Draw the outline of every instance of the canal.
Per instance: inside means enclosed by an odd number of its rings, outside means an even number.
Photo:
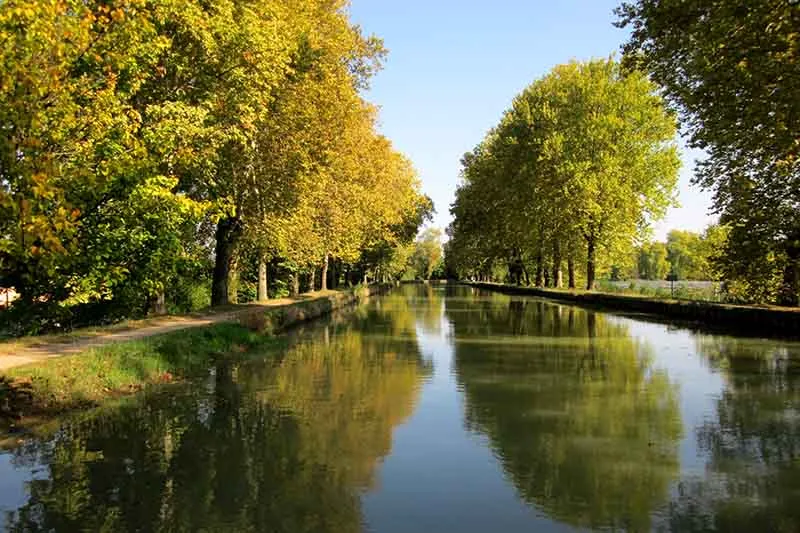
[[[119,531],[420,532],[443,533],[603,530],[620,531],[800,531],[800,343],[711,334],[524,297],[512,297],[459,286],[416,286],[405,286],[362,307],[292,332],[285,347],[239,366],[217,365],[203,381],[155,390],[58,421],[46,437],[0,453],[0,525],[7,531]]]

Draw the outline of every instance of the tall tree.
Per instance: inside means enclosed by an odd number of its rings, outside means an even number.
[[[106,300],[126,292],[136,298],[125,303],[138,308],[135,299],[160,293],[171,278],[205,204],[189,197],[174,195],[179,180],[149,149],[146,115],[137,102],[158,72],[157,58],[168,50],[171,42],[159,33],[160,9],[172,3],[113,1],[22,2],[13,0],[0,4],[0,127],[5,133],[0,138],[0,286],[14,286],[21,295],[20,306],[47,307],[54,322],[70,322],[69,305]]]
[[[655,280],[661,280],[665,279],[670,270],[670,264],[668,260],[668,253],[667,246],[661,242],[648,242],[639,247],[638,252],[638,275],[640,279]]]
[[[728,253],[719,256],[723,269],[731,279],[748,285],[753,299],[775,299],[785,304],[798,305],[800,292],[800,145],[797,141],[800,122],[800,6],[788,0],[760,0],[746,3],[733,0],[640,0],[623,3],[617,10],[619,26],[632,28],[631,40],[623,48],[627,64],[645,69],[662,86],[667,97],[680,110],[683,123],[690,134],[690,144],[706,151],[708,158],[699,163],[695,182],[715,191],[714,204],[723,222],[730,225]]]
[[[535,268],[534,282],[538,285],[560,285],[562,262],[567,259],[570,286],[575,286],[575,260],[585,258],[586,288],[593,289],[599,261],[628,252],[650,222],[661,217],[673,200],[679,162],[674,141],[676,124],[654,87],[641,73],[623,73],[618,63],[611,59],[561,65],[523,91],[515,100],[498,125],[474,151],[462,159],[464,183],[455,197],[451,252],[458,254],[460,246],[475,248],[469,261],[484,268],[500,257],[511,266],[532,261]]]
[[[417,239],[411,259],[411,263],[416,279],[428,280],[442,260],[442,231],[438,228],[428,228]]]

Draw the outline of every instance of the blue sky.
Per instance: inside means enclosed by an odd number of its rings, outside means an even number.
[[[535,79],[544,75],[555,65],[574,59],[605,57],[618,51],[628,34],[612,25],[617,0],[426,0],[351,0],[351,16],[365,31],[383,38],[390,52],[384,69],[373,81],[367,97],[381,108],[381,129],[413,162],[421,177],[424,191],[434,200],[437,212],[433,225],[444,228],[450,221],[449,208],[458,180],[461,156],[476,145],[490,128],[497,123],[514,96]],[[707,213],[710,203],[710,194],[690,185],[695,154],[684,151],[679,193],[681,207],[670,210],[665,220],[655,226],[655,236],[662,239],[671,228],[701,230],[714,219]]]

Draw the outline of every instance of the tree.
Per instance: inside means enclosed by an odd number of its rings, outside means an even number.
[[[432,201],[425,195],[417,194],[412,206],[404,212],[400,223],[388,228],[388,232],[374,236],[368,245],[363,249],[357,266],[362,272],[364,278],[371,274],[374,279],[399,279],[408,273],[415,246],[414,240],[421,226],[426,222],[430,222],[435,211]]]
[[[433,273],[442,260],[443,256],[442,249],[442,231],[437,228],[428,228],[417,239],[411,259],[411,263],[416,279],[426,280],[431,279]]]
[[[11,2],[0,3],[0,129],[7,133],[0,137],[0,286],[14,286],[22,297],[15,308],[48,315],[36,324],[29,316],[16,320],[18,329],[73,322],[72,308],[89,302],[104,303],[115,297],[130,308],[141,309],[173,280],[180,261],[189,256],[189,242],[199,218],[208,206],[202,201],[174,194],[179,179],[150,150],[149,123],[138,101],[146,92],[146,86],[157,74],[157,59],[171,44],[159,34],[159,8],[169,6],[171,2]]]
[[[770,289],[752,293],[752,300],[773,300],[796,306],[800,300],[800,145],[796,142],[800,125],[800,33],[800,7],[787,0],[761,0],[757,2],[740,2],[732,0],[670,1],[639,0],[623,3],[617,10],[618,26],[632,28],[631,40],[624,46],[625,63],[645,70],[661,85],[667,98],[679,109],[692,146],[705,150],[708,157],[698,165],[695,182],[715,191],[714,204],[722,223],[730,225],[728,252],[717,257],[721,267],[732,281],[742,281],[754,291],[767,285]],[[755,274],[759,282],[750,283]]]
[[[664,243],[658,242],[650,242],[642,245],[638,250],[638,275],[640,279],[655,280],[664,280],[670,271],[670,264],[668,261],[668,252],[667,247]]]
[[[470,263],[473,270],[489,271],[493,261],[502,260],[508,265],[509,278],[529,277],[525,264],[533,262],[535,285],[560,286],[563,260],[567,260],[570,287],[575,287],[576,261],[585,259],[586,288],[593,289],[598,264],[628,254],[647,225],[662,216],[673,200],[679,162],[674,141],[676,124],[653,85],[641,72],[624,73],[617,62],[611,59],[561,65],[518,95],[498,125],[475,150],[462,159],[464,183],[460,187],[451,211],[455,219],[450,232],[453,244],[447,249],[456,255],[455,263]]]
[[[380,249],[379,263],[389,265],[394,249],[414,237],[405,235],[423,199],[413,166],[376,132],[375,111],[360,95],[386,53],[379,39],[366,36],[349,20],[345,0],[66,0],[0,1],[0,187],[0,287],[14,287],[21,296],[10,312],[3,314],[0,329],[20,333],[78,325],[87,320],[101,322],[167,310],[167,297],[210,275],[212,305],[236,302],[238,272],[257,272],[260,299],[266,297],[268,263],[283,264],[299,287],[299,275],[332,261],[338,281],[344,262],[357,263],[365,249]]]
[[[668,260],[670,264],[671,270],[679,279],[688,279],[693,280],[702,279],[702,275],[700,263],[702,260],[702,236],[697,233],[689,231],[673,230],[668,233],[666,246],[668,251]]]

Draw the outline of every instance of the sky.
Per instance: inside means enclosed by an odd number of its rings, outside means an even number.
[[[615,29],[613,11],[619,0],[351,0],[350,16],[365,32],[382,38],[389,52],[384,68],[373,80],[366,97],[380,107],[380,129],[398,149],[411,159],[421,178],[424,192],[433,199],[437,212],[431,225],[445,229],[451,220],[449,208],[459,181],[460,160],[463,154],[476,146],[509,106],[514,96],[536,79],[543,76],[555,65],[577,59],[604,58],[617,53],[627,38],[627,30]],[[670,229],[702,230],[715,218],[708,213],[712,195],[690,184],[696,152],[684,150],[679,189],[680,208],[670,209],[665,219],[654,226],[654,237],[663,240]]]

